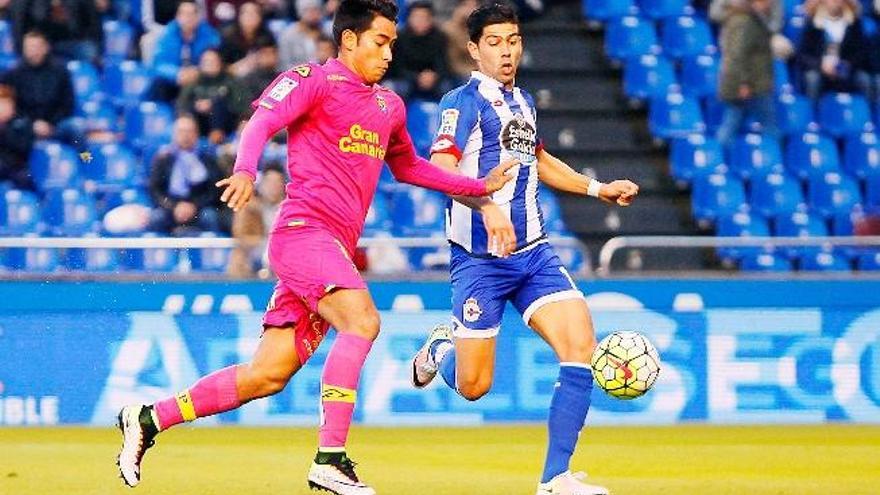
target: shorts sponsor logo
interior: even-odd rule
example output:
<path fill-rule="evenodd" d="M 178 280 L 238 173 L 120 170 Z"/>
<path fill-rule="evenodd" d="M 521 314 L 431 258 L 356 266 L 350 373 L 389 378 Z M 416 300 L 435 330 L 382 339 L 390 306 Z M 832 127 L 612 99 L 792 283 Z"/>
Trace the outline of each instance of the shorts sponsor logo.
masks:
<path fill-rule="evenodd" d="M 338 145 L 340 150 L 345 153 L 351 153 L 364 155 L 381 160 L 385 157 L 386 151 L 385 147 L 381 144 L 380 133 L 366 129 L 359 124 L 355 124 L 351 126 L 348 135 L 340 138 Z"/>
<path fill-rule="evenodd" d="M 285 77 L 278 81 L 269 92 L 268 97 L 273 100 L 280 102 L 296 88 L 298 87 L 299 83 L 291 78 Z"/>
<path fill-rule="evenodd" d="M 456 133 L 459 115 L 459 111 L 455 109 L 446 109 L 441 114 L 441 120 L 438 132 L 439 135 L 454 136 Z"/>
<path fill-rule="evenodd" d="M 470 298 L 465 301 L 463 308 L 463 316 L 465 321 L 470 323 L 475 322 L 481 317 L 482 311 L 476 299 L 474 298 Z"/>

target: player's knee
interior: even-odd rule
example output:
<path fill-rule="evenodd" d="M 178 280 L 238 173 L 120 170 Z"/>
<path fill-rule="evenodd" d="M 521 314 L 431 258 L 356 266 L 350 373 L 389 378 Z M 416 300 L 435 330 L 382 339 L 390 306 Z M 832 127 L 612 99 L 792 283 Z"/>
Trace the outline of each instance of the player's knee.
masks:
<path fill-rule="evenodd" d="M 256 391 L 256 395 L 260 397 L 270 396 L 279 393 L 286 386 L 290 378 L 288 374 L 280 370 L 260 369 L 251 369 L 250 378 L 252 389 Z"/>
<path fill-rule="evenodd" d="M 560 360 L 566 362 L 589 363 L 596 345 L 595 337 L 591 335 L 587 336 L 583 335 L 579 335 L 566 341 L 560 353 Z"/>
<path fill-rule="evenodd" d="M 473 380 L 460 380 L 457 384 L 457 390 L 462 397 L 470 401 L 476 401 L 488 393 L 491 387 L 491 379 L 481 378 Z"/>
<path fill-rule="evenodd" d="M 347 322 L 344 328 L 340 328 L 339 331 L 356 335 L 371 340 L 375 340 L 379 333 L 381 322 L 378 311 L 368 311 L 367 313 L 358 318 Z"/>

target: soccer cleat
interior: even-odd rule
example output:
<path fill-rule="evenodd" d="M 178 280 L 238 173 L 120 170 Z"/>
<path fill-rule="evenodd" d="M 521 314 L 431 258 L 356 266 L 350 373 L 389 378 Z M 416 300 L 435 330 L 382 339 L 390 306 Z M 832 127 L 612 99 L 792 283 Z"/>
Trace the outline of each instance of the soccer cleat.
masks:
<path fill-rule="evenodd" d="M 439 364 L 435 361 L 431 352 L 431 348 L 434 343 L 440 340 L 452 340 L 452 333 L 450 327 L 442 324 L 434 327 L 425 343 L 416 354 L 412 361 L 412 384 L 417 388 L 424 388 L 433 380 L 437 373 Z"/>
<path fill-rule="evenodd" d="M 123 408 L 118 415 L 118 427 L 123 435 L 123 442 L 121 450 L 117 458 L 117 465 L 121 477 L 127 486 L 134 487 L 140 483 L 140 470 L 141 462 L 145 452 L 154 445 L 154 438 L 159 431 L 153 421 L 151 413 L 152 408 L 144 405 L 131 405 Z"/>
<path fill-rule="evenodd" d="M 344 452 L 334 453 L 323 453 L 319 452 L 308 473 L 308 485 L 313 490 L 321 490 L 338 495 L 375 495 L 376 491 L 359 480 L 354 468 L 356 464 Z"/>
<path fill-rule="evenodd" d="M 539 484 L 536 495 L 609 495 L 609 490 L 600 486 L 586 484 L 582 480 L 586 478 L 586 474 L 581 472 L 575 473 L 567 471 L 558 475 L 548 482 Z"/>

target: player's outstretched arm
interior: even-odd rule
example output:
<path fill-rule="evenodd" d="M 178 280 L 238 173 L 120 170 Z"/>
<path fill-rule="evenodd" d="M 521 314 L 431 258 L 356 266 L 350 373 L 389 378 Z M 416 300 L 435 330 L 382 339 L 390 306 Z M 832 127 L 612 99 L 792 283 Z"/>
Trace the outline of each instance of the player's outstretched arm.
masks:
<path fill-rule="evenodd" d="M 629 206 L 638 194 L 639 188 L 636 184 L 628 180 L 617 180 L 606 184 L 577 172 L 565 163 L 542 148 L 537 154 L 539 179 L 549 186 L 560 191 L 593 196 L 607 203 L 616 204 L 620 206 Z"/>

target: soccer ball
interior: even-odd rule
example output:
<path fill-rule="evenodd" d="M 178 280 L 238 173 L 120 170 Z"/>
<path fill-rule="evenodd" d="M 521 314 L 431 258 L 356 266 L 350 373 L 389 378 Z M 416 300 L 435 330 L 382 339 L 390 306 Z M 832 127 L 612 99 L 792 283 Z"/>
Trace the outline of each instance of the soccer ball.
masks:
<path fill-rule="evenodd" d="M 600 341 L 593 354 L 591 364 L 594 377 L 599 386 L 608 394 L 618 399 L 629 400 L 642 396 L 653 386 L 660 372 L 660 360 L 656 349 L 644 335 L 633 331 L 616 331 Z"/>

